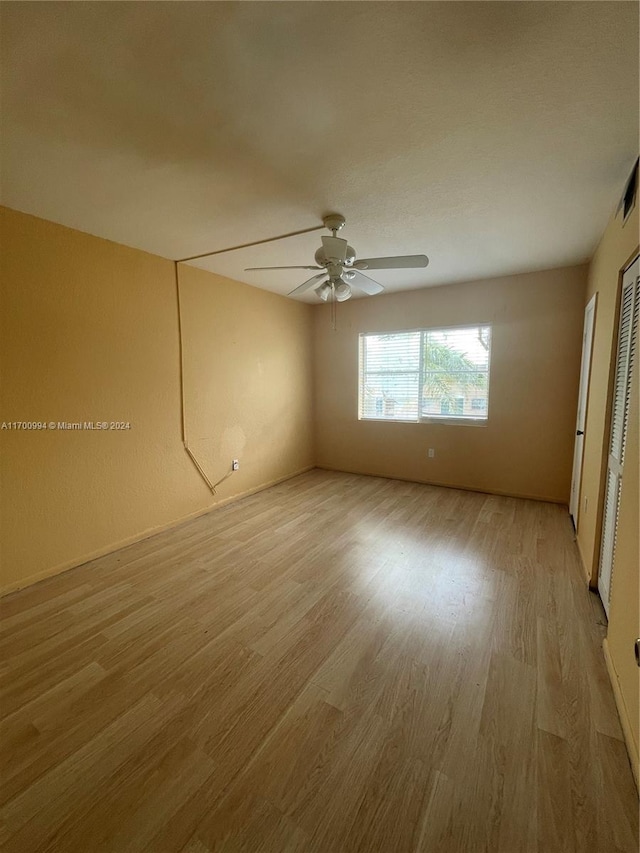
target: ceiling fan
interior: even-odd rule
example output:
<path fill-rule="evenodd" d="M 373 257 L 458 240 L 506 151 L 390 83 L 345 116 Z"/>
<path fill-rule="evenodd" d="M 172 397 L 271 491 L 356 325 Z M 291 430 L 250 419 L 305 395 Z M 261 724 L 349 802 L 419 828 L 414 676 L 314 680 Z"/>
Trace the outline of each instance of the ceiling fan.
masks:
<path fill-rule="evenodd" d="M 363 273 L 362 270 L 426 268 L 429 262 L 426 255 L 416 255 L 357 259 L 355 251 L 346 240 L 335 236 L 345 225 L 345 218 L 338 214 L 331 214 L 323 218 L 324 226 L 332 232 L 332 236 L 322 236 L 322 245 L 315 253 L 316 266 L 288 266 L 248 268 L 244 271 L 296 269 L 307 270 L 323 270 L 289 292 L 288 296 L 296 296 L 314 287 L 316 295 L 325 303 L 331 295 L 333 300 L 340 302 L 345 301 L 352 296 L 352 289 L 357 289 L 368 295 L 374 295 L 383 291 L 384 287 Z"/>

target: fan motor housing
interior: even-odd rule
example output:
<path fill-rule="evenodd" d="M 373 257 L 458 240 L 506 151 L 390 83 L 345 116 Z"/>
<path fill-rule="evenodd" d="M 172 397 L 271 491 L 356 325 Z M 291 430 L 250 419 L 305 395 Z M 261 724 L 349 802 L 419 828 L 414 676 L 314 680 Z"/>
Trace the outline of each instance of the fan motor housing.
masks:
<path fill-rule="evenodd" d="M 323 247 L 320 247 L 316 252 L 314 257 L 316 262 L 319 266 L 326 266 L 329 262 Z M 352 266 L 355 260 L 356 256 L 355 250 L 351 246 L 347 246 L 346 255 L 344 263 L 345 266 Z"/>

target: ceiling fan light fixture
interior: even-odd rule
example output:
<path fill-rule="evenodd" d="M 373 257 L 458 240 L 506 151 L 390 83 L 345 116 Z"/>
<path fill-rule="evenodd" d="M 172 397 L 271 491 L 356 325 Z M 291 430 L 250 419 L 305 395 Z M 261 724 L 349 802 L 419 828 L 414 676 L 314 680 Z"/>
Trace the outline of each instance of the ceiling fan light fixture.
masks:
<path fill-rule="evenodd" d="M 365 258 L 357 258 L 355 250 L 346 240 L 336 235 L 345 225 L 345 218 L 339 214 L 330 214 L 324 217 L 324 226 L 332 232 L 332 236 L 322 236 L 321 245 L 315 253 L 315 265 L 296 265 L 247 268 L 247 271 L 276 270 L 308 270 L 320 273 L 312 276 L 289 292 L 288 296 L 297 297 L 312 289 L 321 302 L 331 302 L 333 309 L 337 302 L 342 302 L 352 298 L 352 289 L 368 296 L 376 295 L 384 291 L 384 286 L 363 273 L 362 270 L 387 270 L 424 269 L 430 263 L 426 255 L 408 255 Z M 317 228 L 311 228 L 283 236 L 291 236 L 317 230 Z M 283 239 L 279 237 L 260 241 L 251 245 Z"/>
<path fill-rule="evenodd" d="M 341 302 L 348 300 L 352 295 L 352 291 L 350 285 L 343 281 L 339 279 L 339 283 L 335 286 L 334 293 L 336 301 Z"/>
<path fill-rule="evenodd" d="M 316 294 L 323 302 L 327 301 L 331 292 L 331 288 L 330 283 L 326 281 L 314 290 Z"/>

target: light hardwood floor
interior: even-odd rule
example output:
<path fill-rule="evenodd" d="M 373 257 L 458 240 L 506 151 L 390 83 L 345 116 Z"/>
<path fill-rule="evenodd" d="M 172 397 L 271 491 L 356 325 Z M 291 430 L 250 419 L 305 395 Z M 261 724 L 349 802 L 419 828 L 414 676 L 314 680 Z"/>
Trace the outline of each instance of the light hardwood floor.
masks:
<path fill-rule="evenodd" d="M 634 852 L 638 850 L 637 798 L 601 650 L 604 618 L 595 596 L 586 590 L 566 509 L 554 505 L 371 478 L 314 471 L 8 597 L 2 601 L 2 845 L 6 853 L 46 853 L 261 851 L 272 853 L 423 853 Z"/>

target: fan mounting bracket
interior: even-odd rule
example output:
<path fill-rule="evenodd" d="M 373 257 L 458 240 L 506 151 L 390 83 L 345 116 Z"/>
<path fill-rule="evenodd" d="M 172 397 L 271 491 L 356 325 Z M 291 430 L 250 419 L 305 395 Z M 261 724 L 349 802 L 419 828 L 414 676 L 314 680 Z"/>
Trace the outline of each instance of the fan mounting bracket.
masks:
<path fill-rule="evenodd" d="M 346 223 L 346 221 L 344 217 L 338 214 L 329 214 L 323 218 L 323 223 L 325 227 L 335 233 L 343 228 Z"/>

